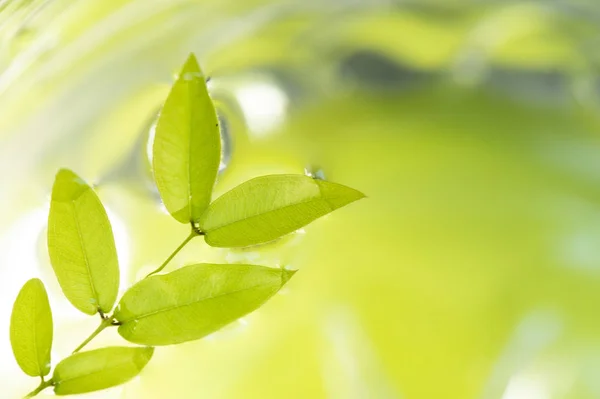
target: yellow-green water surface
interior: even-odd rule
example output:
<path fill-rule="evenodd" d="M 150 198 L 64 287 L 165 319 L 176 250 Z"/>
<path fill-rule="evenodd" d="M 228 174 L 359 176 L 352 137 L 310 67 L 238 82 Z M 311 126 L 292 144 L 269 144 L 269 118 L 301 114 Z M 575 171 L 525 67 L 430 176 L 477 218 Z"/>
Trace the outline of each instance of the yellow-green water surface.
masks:
<path fill-rule="evenodd" d="M 209 84 L 227 128 L 227 163 L 216 188 L 217 195 L 251 177 L 267 173 L 312 173 L 361 190 L 369 197 L 328 216 L 277 243 L 241 250 L 211 249 L 198 238 L 178 256 L 168 270 L 193 262 L 246 262 L 300 269 L 283 291 L 257 312 L 201 341 L 158 349 L 141 376 L 123 387 L 86 396 L 92 398 L 236 398 L 581 399 L 600 398 L 600 320 L 596 311 L 600 298 L 600 122 L 595 98 L 593 54 L 576 47 L 595 30 L 559 9 L 513 3 L 502 6 L 440 8 L 436 14 L 420 8 L 328 3 L 321 8 L 275 5 L 149 1 L 143 8 L 139 2 L 95 1 L 68 6 L 57 0 L 23 5 L 42 7 L 29 18 L 29 33 L 15 36 L 5 20 L 3 37 L 15 46 L 3 59 L 4 71 L 0 76 L 0 104 L 6 104 L 0 138 L 0 397 L 19 397 L 35 388 L 37 381 L 22 375 L 9 350 L 8 323 L 11 306 L 20 286 L 32 276 L 45 281 L 55 316 L 54 362 L 64 357 L 96 327 L 97 320 L 80 314 L 63 298 L 48 261 L 45 239 L 49 192 L 56 169 L 69 166 L 95 185 L 114 226 L 124 284 L 131 284 L 159 265 L 189 232 L 161 209 L 147 163 L 148 128 L 169 86 L 171 73 L 194 50 L 213 78 Z M 122 342 L 114 330 L 100 336 L 92 347 Z M 473 50 L 480 58 L 477 68 L 467 69 Z"/>

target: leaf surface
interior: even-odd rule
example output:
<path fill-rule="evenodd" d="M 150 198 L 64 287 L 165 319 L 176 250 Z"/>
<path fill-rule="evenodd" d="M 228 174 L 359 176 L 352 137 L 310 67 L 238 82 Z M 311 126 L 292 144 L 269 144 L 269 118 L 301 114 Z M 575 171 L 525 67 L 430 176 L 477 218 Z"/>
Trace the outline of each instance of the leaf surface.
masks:
<path fill-rule="evenodd" d="M 34 278 L 24 284 L 15 301 L 11 317 L 10 332 L 10 339 L 13 352 L 18 364 L 27 375 L 34 377 L 45 376 L 50 372 L 51 360 L 51 351 L 53 336 L 53 324 L 51 310 L 46 290 L 41 280 Z"/>
<path fill-rule="evenodd" d="M 95 350 L 76 353 L 61 361 L 56 367 L 53 375 L 54 391 L 57 395 L 65 395 L 86 393 L 101 390 L 123 384 L 139 374 L 152 357 L 155 348 L 145 347 L 108 347 Z"/>
<path fill-rule="evenodd" d="M 249 180 L 226 193 L 212 203 L 203 215 L 199 222 L 201 230 L 205 232 L 205 240 L 209 245 L 217 247 L 241 247 L 264 243 L 288 234 L 337 209 L 364 197 L 362 193 L 354 189 L 335 183 L 315 179 L 302 175 L 268 175 Z"/>
<path fill-rule="evenodd" d="M 115 317 L 121 324 L 118 331 L 121 336 L 131 342 L 147 345 L 170 345 L 198 339 L 214 332 L 228 324 L 258 308 L 279 290 L 293 275 L 294 271 L 249 265 L 229 264 L 222 265 L 212 264 L 199 264 L 184 267 L 169 274 L 152 276 L 137 283 L 125 293 L 116 310 Z"/>
<path fill-rule="evenodd" d="M 70 170 L 63 169 L 58 172 L 53 186 L 48 226 L 48 248 L 51 262 L 63 292 L 69 301 L 82 312 L 92 315 L 100 311 L 107 313 L 111 310 L 115 302 L 119 286 L 119 270 L 116 249 L 112 229 L 104 207 L 91 187 Z"/>
<path fill-rule="evenodd" d="M 193 53 L 185 63 L 164 104 L 157 122 L 153 147 L 153 161 L 154 177 L 160 194 L 166 208 L 175 219 L 182 223 L 197 221 L 210 202 L 213 188 L 219 167 L 221 155 L 221 140 L 216 112 L 206 86 L 205 78 Z"/>

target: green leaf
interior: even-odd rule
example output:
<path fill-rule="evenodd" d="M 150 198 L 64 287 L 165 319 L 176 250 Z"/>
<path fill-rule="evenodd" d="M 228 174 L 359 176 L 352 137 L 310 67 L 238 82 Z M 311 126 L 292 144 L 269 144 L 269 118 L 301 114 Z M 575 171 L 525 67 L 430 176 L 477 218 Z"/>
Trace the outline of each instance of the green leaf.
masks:
<path fill-rule="evenodd" d="M 203 215 L 199 222 L 201 230 L 206 234 L 205 239 L 209 245 L 217 247 L 240 247 L 258 244 L 270 241 L 292 232 L 337 209 L 364 197 L 362 193 L 354 189 L 338 184 L 315 179 L 302 175 L 270 175 L 256 178 L 241 184 L 214 201 Z"/>
<path fill-rule="evenodd" d="M 51 263 L 64 294 L 75 307 L 85 313 L 92 315 L 99 311 L 107 313 L 111 310 L 115 302 L 119 285 L 119 272 L 117 256 L 111 225 L 104 208 L 96 194 L 83 180 L 71 171 L 63 169 L 58 172 L 53 186 L 48 227 L 48 246 Z"/>
<path fill-rule="evenodd" d="M 196 222 L 210 202 L 213 188 L 219 167 L 221 155 L 221 140 L 217 117 L 214 106 L 208 93 L 204 76 L 195 57 L 192 53 L 184 65 L 178 78 L 171 90 L 161 111 L 156 127 L 153 148 L 153 166 L 155 180 L 162 199 L 167 209 L 175 219 L 182 223 Z"/>
<path fill-rule="evenodd" d="M 206 264 L 199 264 L 185 267 L 168 274 L 149 277 L 137 283 L 127 291 L 119 303 L 114 316 L 121 324 L 118 331 L 122 337 L 131 342 L 147 345 L 170 345 L 198 339 L 216 331 L 228 324 L 258 308 L 279 290 L 291 277 L 295 272 L 287 270 L 259 266 L 232 264 L 228 265 Z"/>
<path fill-rule="evenodd" d="M 50 372 L 51 354 L 53 335 L 53 324 L 50 306 L 45 288 L 41 280 L 34 278 L 24 284 L 15 301 L 12 312 L 10 328 L 10 339 L 14 355 L 21 369 L 28 375 L 33 377 L 45 376 Z"/>
<path fill-rule="evenodd" d="M 125 383 L 140 373 L 152 357 L 155 348 L 143 347 L 109 347 L 95 350 L 73 354 L 60 362 L 53 373 L 54 391 L 57 395 L 65 395 L 87 393 L 113 387 Z"/>

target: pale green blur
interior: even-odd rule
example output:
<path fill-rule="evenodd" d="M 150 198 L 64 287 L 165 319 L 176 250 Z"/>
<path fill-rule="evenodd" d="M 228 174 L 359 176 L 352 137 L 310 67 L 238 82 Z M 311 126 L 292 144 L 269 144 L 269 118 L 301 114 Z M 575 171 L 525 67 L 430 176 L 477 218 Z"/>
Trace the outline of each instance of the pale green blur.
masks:
<path fill-rule="evenodd" d="M 95 328 L 98 320 L 81 315 L 63 298 L 47 258 L 45 231 L 49 194 L 55 171 L 68 166 L 96 186 L 113 224 L 125 285 L 154 270 L 189 233 L 160 207 L 152 182 L 147 153 L 148 131 L 177 70 L 191 51 L 212 78 L 209 87 L 227 127 L 225 164 L 216 190 L 217 195 L 249 178 L 268 173 L 312 173 L 363 191 L 369 198 L 343 208 L 278 243 L 242 250 L 215 249 L 198 241 L 184 250 L 167 270 L 192 262 L 244 262 L 301 269 L 283 292 L 258 311 L 221 332 L 197 342 L 158 349 L 139 380 L 88 398 L 223 398 L 587 399 L 600 397 L 600 227 L 599 8 L 595 1 L 501 2 L 281 1 L 99 0 L 32 0 L 0 3 L 0 37 L 4 44 L 0 58 L 0 259 L 0 397 L 17 397 L 35 388 L 37 381 L 22 375 L 9 350 L 8 326 L 11 305 L 21 285 L 30 277 L 41 277 L 47 285 L 55 319 L 54 363 L 63 358 Z M 115 331 L 109 331 L 90 347 L 122 343 Z"/>

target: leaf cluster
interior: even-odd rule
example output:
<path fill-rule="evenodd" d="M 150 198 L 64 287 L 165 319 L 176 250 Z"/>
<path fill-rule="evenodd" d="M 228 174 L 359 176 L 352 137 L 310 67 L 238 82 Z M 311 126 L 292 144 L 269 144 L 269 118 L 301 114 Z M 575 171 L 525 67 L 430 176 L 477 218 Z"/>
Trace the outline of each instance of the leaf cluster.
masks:
<path fill-rule="evenodd" d="M 53 185 L 48 223 L 47 245 L 53 269 L 64 295 L 73 306 L 85 314 L 100 316 L 100 325 L 72 354 L 57 364 L 50 379 L 53 320 L 47 293 L 41 280 L 34 278 L 25 283 L 15 301 L 11 317 L 10 338 L 15 360 L 27 375 L 41 378 L 41 384 L 26 397 L 31 397 L 51 386 L 57 395 L 78 394 L 100 390 L 124 383 L 139 374 L 152 357 L 155 346 L 170 345 L 200 339 L 258 308 L 278 292 L 295 273 L 291 270 L 254 265 L 226 264 L 193 264 L 166 274 L 159 274 L 180 249 L 196 237 L 203 236 L 207 244 L 216 247 L 243 247 L 271 241 L 296 230 L 324 215 L 363 197 L 362 193 L 345 186 L 300 175 L 274 175 L 258 177 L 240 185 L 213 201 L 212 196 L 221 157 L 221 140 L 217 116 L 205 83 L 205 78 L 195 58 L 192 54 L 184 65 L 165 102 L 158 119 L 153 147 L 153 173 L 164 205 L 176 221 L 190 225 L 191 233 L 161 266 L 128 289 L 115 307 L 120 284 L 118 259 L 111 225 L 104 206 L 91 186 L 72 171 L 63 169 L 58 172 Z M 103 330 L 114 326 L 125 340 L 138 346 L 116 346 L 81 352 L 82 348 Z"/>

